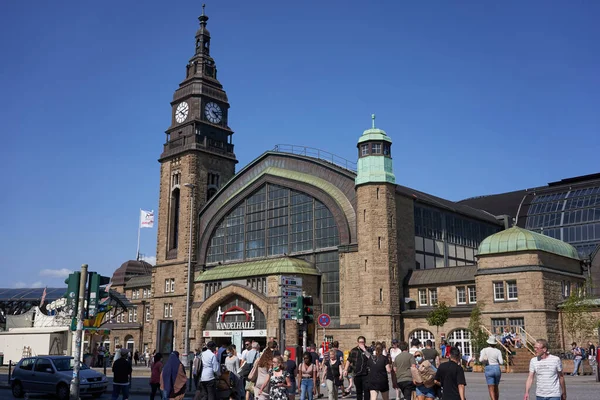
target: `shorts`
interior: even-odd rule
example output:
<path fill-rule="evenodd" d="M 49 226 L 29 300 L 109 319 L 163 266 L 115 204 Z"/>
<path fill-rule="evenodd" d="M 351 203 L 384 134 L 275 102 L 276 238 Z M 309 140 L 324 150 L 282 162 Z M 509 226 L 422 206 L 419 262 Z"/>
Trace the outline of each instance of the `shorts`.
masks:
<path fill-rule="evenodd" d="M 484 373 L 486 380 L 487 384 L 490 385 L 498 385 L 500 381 L 501 375 L 501 373 L 500 366 L 496 364 L 497 365 L 489 365 L 485 366 Z"/>
<path fill-rule="evenodd" d="M 423 385 L 421 385 L 416 387 L 416 395 L 419 396 L 424 396 L 427 398 L 435 399 L 436 395 L 436 393 L 435 388 L 428 388 Z"/>

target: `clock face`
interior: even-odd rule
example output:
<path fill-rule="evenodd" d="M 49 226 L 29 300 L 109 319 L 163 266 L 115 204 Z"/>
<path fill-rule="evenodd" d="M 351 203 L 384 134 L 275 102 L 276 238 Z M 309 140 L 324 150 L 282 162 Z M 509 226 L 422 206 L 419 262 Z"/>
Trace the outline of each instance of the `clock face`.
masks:
<path fill-rule="evenodd" d="M 218 104 L 217 104 L 213 102 L 210 102 L 206 104 L 204 109 L 206 118 L 212 123 L 218 124 L 217 123 L 221 122 L 223 115 L 222 111 Z"/>
<path fill-rule="evenodd" d="M 177 123 L 181 123 L 186 120 L 189 110 L 189 106 L 187 102 L 181 102 L 177 107 L 175 113 L 175 119 Z"/>

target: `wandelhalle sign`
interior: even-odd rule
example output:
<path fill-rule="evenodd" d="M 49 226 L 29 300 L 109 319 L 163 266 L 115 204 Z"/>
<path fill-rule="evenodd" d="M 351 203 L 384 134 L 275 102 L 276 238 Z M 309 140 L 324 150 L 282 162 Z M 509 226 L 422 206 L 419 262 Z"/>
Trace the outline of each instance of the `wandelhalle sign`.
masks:
<path fill-rule="evenodd" d="M 255 323 L 254 308 L 252 304 L 249 311 L 238 306 L 234 306 L 224 311 L 223 312 L 220 306 L 217 313 L 216 330 L 255 330 Z M 239 320 L 231 321 L 232 317 L 234 318 L 238 316 L 243 316 L 241 321 Z"/>

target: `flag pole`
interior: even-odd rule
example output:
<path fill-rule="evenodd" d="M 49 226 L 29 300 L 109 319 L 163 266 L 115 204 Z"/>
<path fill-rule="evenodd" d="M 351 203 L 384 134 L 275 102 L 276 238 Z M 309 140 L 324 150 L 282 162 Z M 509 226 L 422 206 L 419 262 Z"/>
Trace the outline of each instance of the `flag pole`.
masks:
<path fill-rule="evenodd" d="M 142 210 L 140 208 L 139 214 L 138 231 L 137 242 L 136 261 L 139 261 L 139 257 L 140 241 L 141 220 L 141 214 Z"/>

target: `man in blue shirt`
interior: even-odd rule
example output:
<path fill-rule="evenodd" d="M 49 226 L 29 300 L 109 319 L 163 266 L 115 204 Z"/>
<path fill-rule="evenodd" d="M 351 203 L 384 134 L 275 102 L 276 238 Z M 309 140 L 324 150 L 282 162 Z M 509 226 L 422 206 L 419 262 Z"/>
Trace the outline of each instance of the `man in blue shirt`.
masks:
<path fill-rule="evenodd" d="M 201 356 L 202 362 L 202 368 L 200 380 L 200 387 L 202 398 L 206 400 L 217 400 L 216 387 L 216 378 L 220 376 L 220 366 L 216 356 L 215 357 L 216 344 L 212 341 L 207 342 L 207 348 L 203 351 Z"/>

